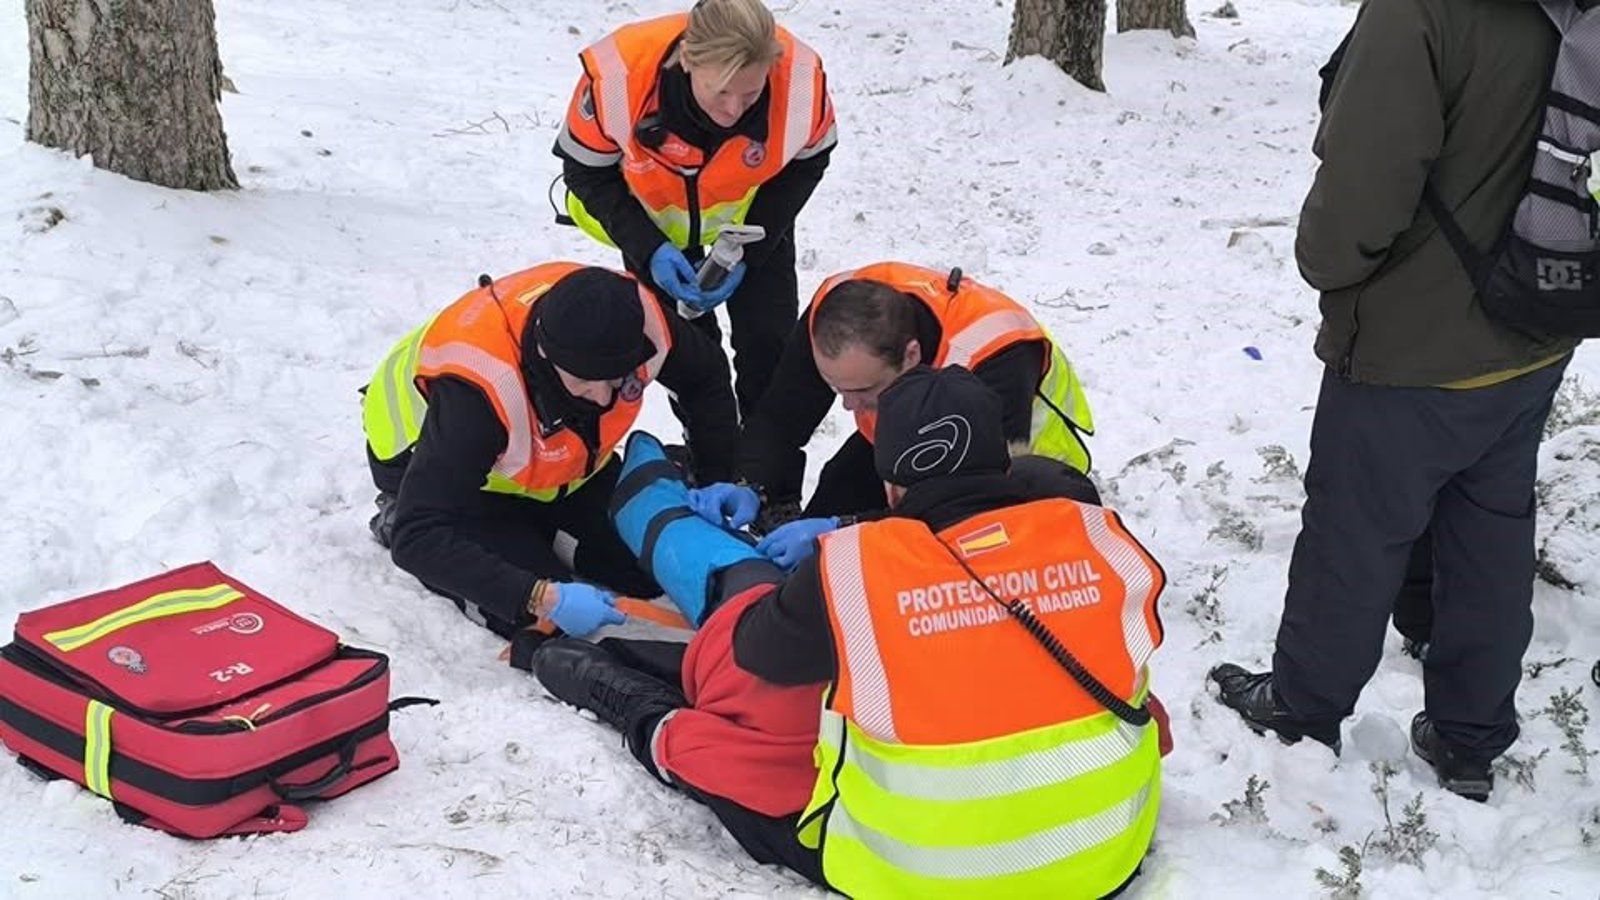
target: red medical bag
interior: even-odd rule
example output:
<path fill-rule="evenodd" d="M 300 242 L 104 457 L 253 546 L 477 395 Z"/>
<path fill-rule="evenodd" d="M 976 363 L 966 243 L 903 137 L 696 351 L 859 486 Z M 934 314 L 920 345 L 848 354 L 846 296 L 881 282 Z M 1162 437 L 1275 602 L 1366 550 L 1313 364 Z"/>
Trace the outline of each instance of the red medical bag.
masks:
<path fill-rule="evenodd" d="M 390 711 L 412 701 L 390 703 L 387 656 L 343 645 L 334 633 L 296 615 L 208 563 L 199 563 L 129 585 L 19 615 L 12 642 L 0 649 L 0 738 L 29 768 L 46 776 L 70 778 L 113 802 L 124 819 L 189 837 L 300 829 L 306 822 L 303 801 L 335 797 L 396 769 L 399 760 L 387 734 Z"/>

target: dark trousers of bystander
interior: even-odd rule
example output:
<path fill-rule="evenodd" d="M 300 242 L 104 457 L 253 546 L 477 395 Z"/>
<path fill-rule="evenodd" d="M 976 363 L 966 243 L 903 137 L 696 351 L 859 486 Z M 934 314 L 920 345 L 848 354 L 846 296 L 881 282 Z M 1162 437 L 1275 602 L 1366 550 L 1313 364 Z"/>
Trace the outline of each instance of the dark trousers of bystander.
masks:
<path fill-rule="evenodd" d="M 1380 660 L 1384 635 L 1419 538 L 1428 533 L 1432 542 L 1431 643 L 1424 663 L 1425 707 L 1441 738 L 1465 755 L 1486 760 L 1501 754 L 1518 736 L 1514 698 L 1532 628 L 1531 600 L 1534 575 L 1534 491 L 1539 441 L 1565 362 L 1476 391 L 1358 385 L 1331 373 L 1325 374 L 1312 431 L 1302 530 L 1295 546 L 1273 664 L 1275 690 L 1288 711 L 1301 722 L 1334 723 L 1349 715 Z"/>

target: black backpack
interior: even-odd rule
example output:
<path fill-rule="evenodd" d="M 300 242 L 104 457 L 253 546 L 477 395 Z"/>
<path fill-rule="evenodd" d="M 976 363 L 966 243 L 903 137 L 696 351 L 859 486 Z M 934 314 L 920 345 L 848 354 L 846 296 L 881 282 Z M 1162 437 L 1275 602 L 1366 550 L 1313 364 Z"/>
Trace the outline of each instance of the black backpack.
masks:
<path fill-rule="evenodd" d="M 1485 311 L 1502 324 L 1541 336 L 1600 337 L 1600 170 L 1600 9 L 1574 0 L 1540 0 L 1540 5 L 1563 36 L 1546 95 L 1544 120 L 1525 194 L 1494 245 L 1485 253 L 1473 245 L 1430 181 L 1422 198 L 1467 272 Z M 1326 109 L 1335 77 L 1354 33 L 1352 28 L 1319 73 L 1322 79 L 1320 105 Z"/>

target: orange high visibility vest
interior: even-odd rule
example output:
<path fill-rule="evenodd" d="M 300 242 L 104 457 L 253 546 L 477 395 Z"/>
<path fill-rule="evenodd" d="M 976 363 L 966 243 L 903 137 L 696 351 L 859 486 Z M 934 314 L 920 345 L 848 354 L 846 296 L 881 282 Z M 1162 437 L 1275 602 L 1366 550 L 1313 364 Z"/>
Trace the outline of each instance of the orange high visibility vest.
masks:
<path fill-rule="evenodd" d="M 712 243 L 723 226 L 742 222 L 758 187 L 778 174 L 792 160 L 816 155 L 835 143 L 834 116 L 818 54 L 780 26 L 775 35 L 784 52 L 769 70 L 767 138 L 763 143 L 738 134 L 722 144 L 711 157 L 669 132 L 658 147 L 646 147 L 639 139 L 635 126 L 659 111 L 658 76 L 662 63 L 687 26 L 688 14 L 676 14 L 624 26 L 580 53 L 585 72 L 570 105 L 560 146 L 576 160 L 595 167 L 619 164 L 632 193 L 663 232 L 680 247 Z M 604 240 L 603 229 L 569 196 L 569 211 L 586 231 Z"/>
<path fill-rule="evenodd" d="M 1049 499 L 983 513 L 935 534 L 922 522 L 895 517 L 836 531 L 821 538 L 821 572 L 839 670 L 826 707 L 845 716 L 874 738 L 910 745 L 949 745 L 992 739 L 1098 715 L 1105 711 L 953 558 L 955 552 L 1003 600 L 1019 599 L 1111 692 L 1130 700 L 1145 692 L 1146 663 L 1164 635 L 1154 604 L 1166 581 L 1162 569 L 1109 510 L 1064 499 Z"/>
<path fill-rule="evenodd" d="M 1159 726 L 1124 720 L 1098 703 L 983 586 L 1004 600 L 1025 603 L 1047 630 L 1105 687 L 1136 708 L 1148 697 L 1146 664 L 1163 635 L 1154 604 L 1165 580 L 1160 568 L 1108 510 L 1054 498 L 985 513 L 934 534 L 924 523 L 894 518 L 834 532 L 821 538 L 820 564 L 838 671 L 825 697 L 816 750 L 818 777 L 797 833 L 802 844 L 819 850 L 825 878 L 839 892 L 858 897 L 1101 897 L 1126 881 L 1147 852 L 1160 810 Z"/>
<path fill-rule="evenodd" d="M 471 291 L 440 313 L 426 330 L 421 343 L 416 370 L 417 388 L 426 396 L 428 379 L 446 375 L 457 376 L 481 388 L 508 434 L 507 445 L 490 472 L 511 482 L 522 491 L 540 498 L 587 479 L 621 441 L 639 415 L 644 387 L 657 376 L 671 347 L 670 333 L 660 305 L 641 285 L 637 295 L 644 312 L 645 333 L 658 350 L 619 391 L 613 406 L 601 416 L 599 445 L 592 453 L 577 434 L 566 427 L 544 434 L 521 368 L 521 336 L 539 300 L 561 279 L 584 266 L 576 263 L 556 262 L 537 266 L 496 280 L 492 285 Z"/>
<path fill-rule="evenodd" d="M 1047 332 L 1025 308 L 998 290 L 964 277 L 955 291 L 949 289 L 949 274 L 906 263 L 882 262 L 832 276 L 817 289 L 807 313 L 808 329 L 812 329 L 816 310 L 827 294 L 848 280 L 868 280 L 882 283 L 916 299 L 932 312 L 941 325 L 941 342 L 932 359 L 923 360 L 933 368 L 957 364 L 970 370 L 1009 347 L 1024 341 L 1050 341 Z M 858 429 L 869 442 L 874 438 L 877 413 L 872 410 L 854 412 Z M 1044 367 L 1048 369 L 1051 353 L 1044 353 Z"/>

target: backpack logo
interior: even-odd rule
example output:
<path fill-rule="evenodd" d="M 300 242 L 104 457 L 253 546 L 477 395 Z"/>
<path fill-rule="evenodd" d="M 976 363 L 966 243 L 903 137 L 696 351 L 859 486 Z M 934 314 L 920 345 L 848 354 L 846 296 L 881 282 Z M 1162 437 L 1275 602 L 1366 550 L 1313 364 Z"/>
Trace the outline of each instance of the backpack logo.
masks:
<path fill-rule="evenodd" d="M 1565 291 L 1582 291 L 1584 283 L 1584 272 L 1582 262 L 1577 260 L 1566 260 L 1546 258 L 1538 258 L 1537 263 L 1538 290 L 1546 292 Z"/>
<path fill-rule="evenodd" d="M 107 653 L 108 660 L 114 664 L 124 668 L 133 674 L 144 674 L 147 670 L 143 657 L 137 650 L 123 645 L 119 645 L 111 648 Z"/>

